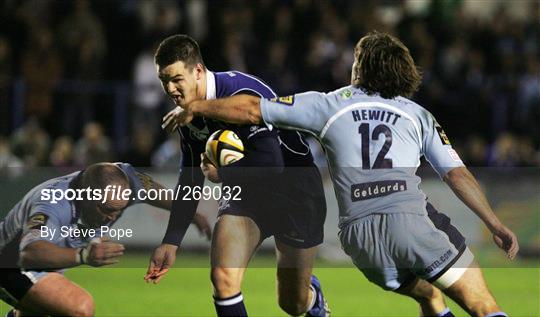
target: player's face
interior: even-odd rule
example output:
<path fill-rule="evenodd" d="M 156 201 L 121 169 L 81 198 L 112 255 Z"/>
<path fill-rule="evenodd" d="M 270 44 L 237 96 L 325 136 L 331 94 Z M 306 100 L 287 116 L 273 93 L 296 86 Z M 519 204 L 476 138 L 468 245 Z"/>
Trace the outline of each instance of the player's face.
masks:
<path fill-rule="evenodd" d="M 128 200 L 110 199 L 107 196 L 105 202 L 99 201 L 83 201 L 80 207 L 82 210 L 81 215 L 81 219 L 84 225 L 90 228 L 98 228 L 101 226 L 106 225 L 117 220 L 122 214 L 124 210 L 127 206 L 129 202 Z M 113 194 L 107 193 L 108 196 Z"/>
<path fill-rule="evenodd" d="M 176 105 L 181 107 L 194 100 L 200 99 L 204 99 L 204 96 L 201 96 L 202 89 L 204 76 L 203 77 L 204 69 L 203 64 L 198 64 L 192 68 L 186 67 L 183 61 L 178 61 L 163 68 L 158 67 L 158 75 L 161 81 L 163 87 L 168 96 L 172 98 Z"/>

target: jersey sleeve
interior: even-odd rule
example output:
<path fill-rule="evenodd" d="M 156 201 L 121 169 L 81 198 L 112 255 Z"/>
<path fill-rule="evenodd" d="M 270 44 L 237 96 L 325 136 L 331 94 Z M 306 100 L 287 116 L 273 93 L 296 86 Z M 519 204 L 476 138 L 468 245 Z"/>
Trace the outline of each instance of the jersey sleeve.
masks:
<path fill-rule="evenodd" d="M 319 136 L 326 124 L 327 100 L 326 94 L 315 92 L 308 92 L 289 96 L 270 99 L 261 99 L 260 103 L 262 118 L 266 124 L 274 125 L 279 128 L 299 130 Z"/>
<path fill-rule="evenodd" d="M 56 205 L 54 205 L 49 202 L 40 202 L 34 204 L 23 228 L 19 250 L 21 251 L 28 245 L 37 241 L 44 241 L 57 244 L 62 240 L 60 233 L 62 224 L 54 208 L 60 208 Z M 54 232 L 54 235 L 49 233 Z"/>
<path fill-rule="evenodd" d="M 272 98 L 277 97 L 275 93 L 268 84 L 267 84 L 258 77 L 237 71 L 232 71 L 216 75 L 222 84 L 224 91 L 222 92 L 218 92 L 218 97 L 229 96 L 240 94 L 250 94 L 258 96 L 262 98 Z"/>
<path fill-rule="evenodd" d="M 422 121 L 422 138 L 423 154 L 430 164 L 437 172 L 441 178 L 448 172 L 454 168 L 464 166 L 464 164 L 457 153 L 453 148 L 445 132 L 432 115 L 426 111 Z"/>
<path fill-rule="evenodd" d="M 170 244 L 178 246 L 180 245 L 192 221 L 197 209 L 198 201 L 193 199 L 183 199 L 182 195 L 178 195 L 177 199 L 173 200 L 167 227 L 162 243 L 166 244 Z M 183 146 L 182 166 L 177 184 L 174 191 L 180 191 L 180 186 L 193 188 L 196 186 L 203 186 L 204 182 L 204 176 L 198 165 L 200 162 L 200 157 L 198 153 L 194 155 L 187 143 Z"/>

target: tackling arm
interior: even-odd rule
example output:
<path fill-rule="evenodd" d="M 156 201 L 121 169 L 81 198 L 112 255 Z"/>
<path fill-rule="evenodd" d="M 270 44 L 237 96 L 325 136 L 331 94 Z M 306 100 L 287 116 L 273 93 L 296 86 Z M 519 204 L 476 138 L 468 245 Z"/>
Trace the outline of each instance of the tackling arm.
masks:
<path fill-rule="evenodd" d="M 20 253 L 20 266 L 26 268 L 67 268 L 76 266 L 82 263 L 77 261 L 78 249 L 60 247 L 45 241 L 36 241 L 26 246 Z"/>
<path fill-rule="evenodd" d="M 187 110 L 197 116 L 202 116 L 236 124 L 258 124 L 262 123 L 262 117 L 260 107 L 260 102 L 261 98 L 249 95 L 236 95 L 231 97 L 209 100 L 200 100 L 194 101 L 187 106 Z"/>

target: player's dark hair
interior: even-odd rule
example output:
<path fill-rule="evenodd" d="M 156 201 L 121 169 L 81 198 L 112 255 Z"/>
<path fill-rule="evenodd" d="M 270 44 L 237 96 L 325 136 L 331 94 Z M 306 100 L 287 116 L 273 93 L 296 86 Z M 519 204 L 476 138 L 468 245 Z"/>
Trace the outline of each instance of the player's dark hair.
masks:
<path fill-rule="evenodd" d="M 121 169 L 114 165 L 105 163 L 97 163 L 99 164 L 94 164 L 85 169 L 80 175 L 80 179 L 78 182 L 78 188 L 85 188 L 89 187 L 93 189 L 105 189 L 107 185 L 121 185 L 124 187 L 129 186 L 129 181 L 125 173 Z"/>
<path fill-rule="evenodd" d="M 372 32 L 360 39 L 355 48 L 355 58 L 356 64 L 354 72 L 356 76 L 353 80 L 353 85 L 362 89 L 369 95 L 378 94 L 382 97 L 387 99 L 399 96 L 411 97 L 417 91 L 421 81 L 421 76 L 407 47 L 398 39 L 386 33 Z"/>
<path fill-rule="evenodd" d="M 180 61 L 184 63 L 186 68 L 192 69 L 197 63 L 201 63 L 204 66 L 198 43 L 192 38 L 186 35 L 180 34 L 171 36 L 162 41 L 156 51 L 154 58 L 156 64 L 161 68 L 163 68 Z"/>

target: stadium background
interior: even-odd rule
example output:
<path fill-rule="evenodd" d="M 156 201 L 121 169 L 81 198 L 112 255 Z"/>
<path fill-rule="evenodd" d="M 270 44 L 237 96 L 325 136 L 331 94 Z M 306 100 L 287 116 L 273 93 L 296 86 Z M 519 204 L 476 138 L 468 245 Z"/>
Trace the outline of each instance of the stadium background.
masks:
<path fill-rule="evenodd" d="M 373 29 L 392 33 L 404 40 L 424 75 L 423 85 L 415 98 L 438 118 L 466 163 L 474 168 L 498 214 L 518 233 L 522 247 L 521 259 L 509 264 L 493 246 L 484 228 L 432 173 L 420 170 L 427 177 L 422 186 L 434 204 L 452 216 L 487 269 L 486 275 L 495 295 L 512 316 L 540 316 L 540 190 L 540 58 L 540 5 L 538 1 L 276 1 L 148 1 L 120 0 L 68 1 L 34 0 L 20 1 L 0 0 L 0 215 L 4 215 L 32 187 L 42 180 L 100 161 L 125 161 L 142 168 L 170 187 L 175 183 L 180 155 L 177 135 L 168 137 L 160 129 L 161 118 L 172 105 L 164 96 L 151 58 L 158 41 L 174 33 L 186 33 L 198 40 L 208 69 L 218 71 L 234 69 L 255 74 L 269 83 L 280 96 L 307 90 L 329 91 L 349 83 L 353 46 L 362 35 Z M 129 252 L 120 266 L 112 269 L 76 269 L 67 274 L 92 292 L 96 300 L 98 315 L 212 315 L 206 253 L 209 244 L 190 230 L 176 268 L 159 286 L 143 285 L 142 278 L 151 247 L 158 245 L 165 229 L 167 213 L 145 207 L 131 208 L 117 226 L 134 228 L 136 238 L 125 241 Z M 390 316 L 415 315 L 418 311 L 412 302 L 374 288 L 350 264 L 339 248 L 336 237 L 337 209 L 332 188 L 325 178 L 329 206 L 325 243 L 321 248 L 317 274 L 321 277 L 336 316 Z M 274 296 L 273 263 L 269 241 L 255 260 L 255 268 L 248 271 L 245 290 L 247 305 L 253 315 L 280 315 Z M 213 218 L 214 202 L 207 202 L 200 210 Z M 312 141 L 318 162 L 325 172 L 323 155 Z M 8 309 L 2 302 L 0 313 Z"/>

